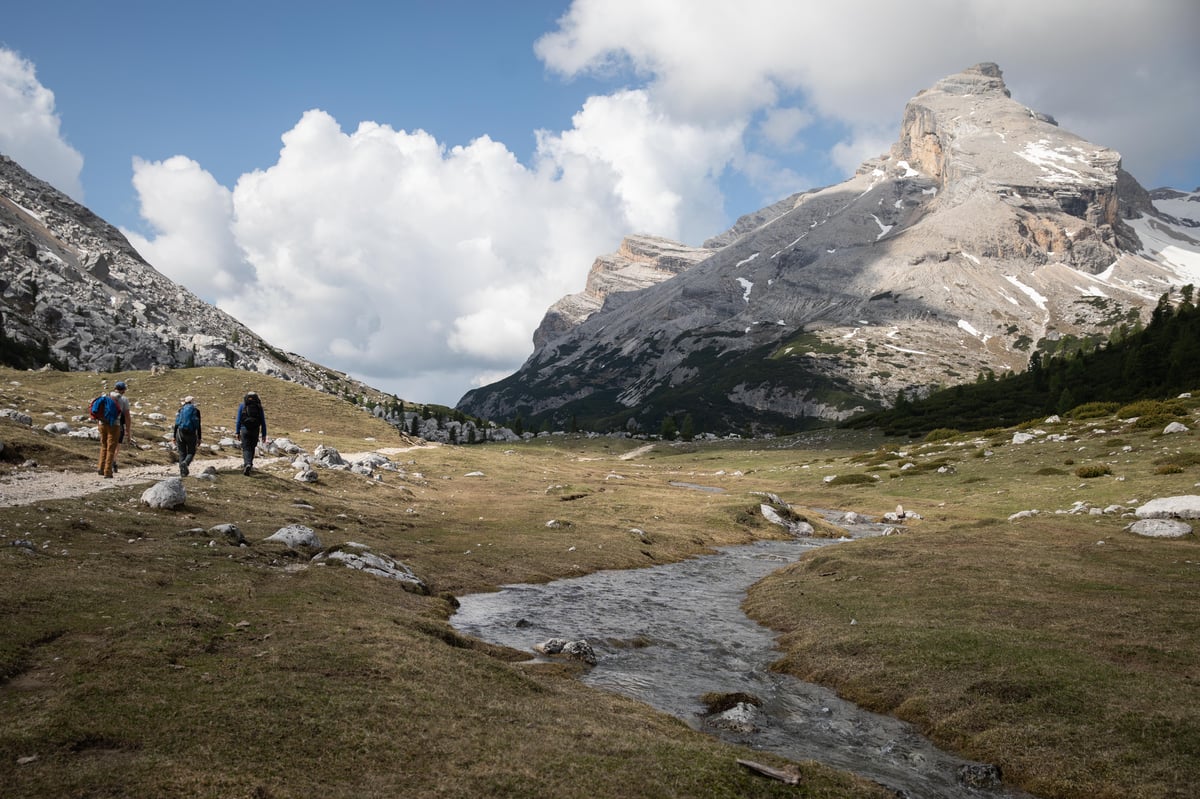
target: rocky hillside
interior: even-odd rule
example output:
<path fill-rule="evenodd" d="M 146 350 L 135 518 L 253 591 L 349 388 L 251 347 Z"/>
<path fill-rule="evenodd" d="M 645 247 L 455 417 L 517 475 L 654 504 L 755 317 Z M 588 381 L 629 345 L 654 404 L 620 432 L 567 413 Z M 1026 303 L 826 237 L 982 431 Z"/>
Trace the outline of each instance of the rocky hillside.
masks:
<path fill-rule="evenodd" d="M 981 64 L 941 80 L 909 101 L 892 151 L 866 163 L 843 184 L 799 194 L 746 219 L 708 244 L 720 247 L 710 258 L 671 279 L 624 297 L 556 338 L 543 340 L 516 375 L 464 395 L 458 408 L 485 417 L 655 430 L 666 415 L 691 414 L 699 429 L 771 429 L 839 419 L 944 385 L 975 380 L 981 373 L 1024 369 L 1034 351 L 1056 352 L 1146 315 L 1163 293 L 1200 280 L 1200 251 L 1191 194 L 1150 194 L 1122 169 L 1119 153 L 1060 129 L 1052 118 L 1013 101 L 996 64 Z M 1172 211 L 1156 210 L 1158 201 L 1171 201 Z"/>
<path fill-rule="evenodd" d="M 328 392 L 378 397 L 379 392 L 347 376 L 271 346 L 243 324 L 165 277 L 145 261 L 115 228 L 46 183 L 35 178 L 10 159 L 0 155 L 0 328 L 9 350 L 30 353 L 35 360 L 73 370 L 145 370 L 155 366 L 224 366 L 275 376 Z"/>

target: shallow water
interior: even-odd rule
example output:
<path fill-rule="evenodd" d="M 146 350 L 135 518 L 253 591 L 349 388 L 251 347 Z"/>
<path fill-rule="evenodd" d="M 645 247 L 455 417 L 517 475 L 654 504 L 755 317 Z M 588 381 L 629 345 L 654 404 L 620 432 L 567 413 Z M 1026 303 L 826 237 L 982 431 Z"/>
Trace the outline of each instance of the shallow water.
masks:
<path fill-rule="evenodd" d="M 977 765 L 939 750 L 902 721 L 863 710 L 821 687 L 769 671 L 769 664 L 780 657 L 771 632 L 746 617 L 739 607 L 750 585 L 813 548 L 831 543 L 811 538 L 726 548 L 715 554 L 673 564 L 634 570 L 609 571 L 538 585 L 510 585 L 495 593 L 465 596 L 452 622 L 459 631 L 487 641 L 526 651 L 551 637 L 589 641 L 600 661 L 582 677 L 584 683 L 633 697 L 726 740 L 800 760 L 816 760 L 872 779 L 907 797 L 939 799 L 966 797 L 1028 797 L 1016 791 L 970 789 L 959 782 L 960 768 Z M 719 729 L 704 721 L 699 697 L 707 692 L 752 694 L 764 702 L 749 718 L 750 729 Z"/>

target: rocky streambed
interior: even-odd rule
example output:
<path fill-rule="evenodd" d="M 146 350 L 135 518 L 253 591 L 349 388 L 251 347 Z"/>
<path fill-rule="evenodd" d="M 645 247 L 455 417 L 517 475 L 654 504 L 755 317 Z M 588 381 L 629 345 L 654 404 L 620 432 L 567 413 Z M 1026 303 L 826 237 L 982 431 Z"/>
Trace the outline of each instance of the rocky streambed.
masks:
<path fill-rule="evenodd" d="M 633 570 L 609 571 L 537 585 L 510 585 L 497 592 L 465 596 L 451 623 L 463 633 L 543 657 L 537 650 L 546 640 L 587 641 L 597 663 L 581 677 L 586 684 L 636 698 L 723 739 L 797 760 L 814 760 L 873 779 L 907 798 L 1028 797 L 1001 785 L 997 768 L 965 760 L 938 749 L 906 723 L 864 710 L 837 697 L 831 690 L 770 671 L 769 665 L 780 656 L 772 632 L 746 617 L 740 606 L 750 585 L 815 547 L 837 545 L 835 541 L 801 538 L 725 548 L 714 554 L 677 563 Z M 847 536 L 881 535 L 883 524 L 850 524 Z M 700 697 L 717 694 L 732 698 L 728 706 L 715 713 Z"/>

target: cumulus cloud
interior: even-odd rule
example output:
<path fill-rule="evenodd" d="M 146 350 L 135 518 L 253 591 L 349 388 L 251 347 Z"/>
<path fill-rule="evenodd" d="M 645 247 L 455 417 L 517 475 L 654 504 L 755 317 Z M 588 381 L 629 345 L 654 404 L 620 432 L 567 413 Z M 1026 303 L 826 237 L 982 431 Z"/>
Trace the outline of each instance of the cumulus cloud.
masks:
<path fill-rule="evenodd" d="M 1200 27 L 1200 5 L 1193 0 L 1164 0 L 1139 6 L 1120 0 L 922 0 L 898 15 L 891 0 L 853 0 L 826 4 L 747 0 L 575 0 L 556 28 L 539 39 L 534 50 L 550 70 L 567 78 L 596 72 L 624 88 L 584 100 L 567 130 L 538 130 L 534 156 L 523 164 L 505 144 L 484 136 L 462 145 L 368 121 L 346 130 L 324 110 L 310 110 L 285 134 L 276 162 L 223 187 L 202 165 L 185 157 L 134 162 L 134 183 L 150 236 L 128 235 L 157 268 L 241 319 L 274 344 L 347 371 L 408 399 L 453 403 L 466 388 L 492 381 L 514 369 L 530 353 L 532 332 L 548 306 L 564 294 L 581 290 L 588 265 L 629 233 L 646 232 L 696 244 L 723 228 L 722 180 L 755 186 L 766 202 L 848 176 L 861 161 L 887 151 L 908 98 L 942 77 L 984 60 L 999 63 L 1016 100 L 1055 115 L 1066 128 L 1122 151 L 1127 167 L 1146 184 L 1170 183 L 1169 170 L 1182 157 L 1195 158 L 1194 132 L 1200 125 L 1200 51 L 1191 39 Z M 31 65 L 0 49 L 0 115 L 26 114 L 30 121 L 0 127 L 27 148 L 43 147 L 77 185 L 80 160 L 59 138 L 52 96 L 37 84 Z"/>
<path fill-rule="evenodd" d="M 22 165 L 29 172 L 53 185 L 76 200 L 82 202 L 83 192 L 80 176 L 84 157 L 63 139 L 53 93 L 39 83 L 33 64 L 13 52 L 0 46 L 0 118 L 5 122 L 0 127 L 0 151 Z"/>
<path fill-rule="evenodd" d="M 675 237 L 709 234 L 722 212 L 715 178 L 738 145 L 738 128 L 674 122 L 637 91 L 592 100 L 576 115 L 573 129 L 562 133 L 540 132 L 534 162 L 526 167 L 502 144 L 485 137 L 451 148 L 422 131 L 401 131 L 367 121 L 348 133 L 325 111 L 311 110 L 286 134 L 276 164 L 242 176 L 230 192 L 194 162 L 184 157 L 135 164 L 135 184 L 152 236 L 127 235 L 156 267 L 245 322 L 272 343 L 350 372 L 410 399 L 454 403 L 466 388 L 514 369 L 531 351 L 531 334 L 549 305 L 565 294 L 581 290 L 588 266 L 597 255 L 614 250 L 623 234 L 644 230 Z"/>
<path fill-rule="evenodd" d="M 567 76 L 628 70 L 644 81 L 655 102 L 679 118 L 713 120 L 740 118 L 765 111 L 778 120 L 778 109 L 794 106 L 843 131 L 835 139 L 822 142 L 832 162 L 843 168 L 878 154 L 879 129 L 895 130 L 906 100 L 941 77 L 982 61 L 1000 63 L 1015 99 L 1052 114 L 1080 135 L 1119 150 L 1136 175 L 1153 184 L 1195 154 L 1194 133 L 1200 123 L 1200 104 L 1190 101 L 1200 93 L 1200 51 L 1193 39 L 1200 26 L 1200 5 L 1191 0 L 1169 0 L 1141 5 L 1118 0 L 973 0 L 928 0 L 906 6 L 901 17 L 890 0 L 854 0 L 826 4 L 747 0 L 734 4 L 718 0 L 575 0 L 557 29 L 540 38 L 535 48 L 549 67 Z"/>

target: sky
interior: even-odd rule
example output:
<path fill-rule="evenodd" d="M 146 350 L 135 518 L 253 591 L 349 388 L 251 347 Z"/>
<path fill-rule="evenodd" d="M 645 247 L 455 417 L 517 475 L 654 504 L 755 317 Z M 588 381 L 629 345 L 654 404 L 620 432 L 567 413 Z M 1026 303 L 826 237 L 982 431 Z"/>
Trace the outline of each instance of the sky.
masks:
<path fill-rule="evenodd" d="M 464 392 L 512 373 L 532 352 L 532 333 L 553 301 L 583 289 L 590 263 L 632 233 L 651 233 L 698 246 L 738 218 L 797 191 L 838 183 L 896 141 L 905 103 L 919 91 L 980 61 L 999 63 L 1014 100 L 1055 117 L 1063 128 L 1122 153 L 1124 167 L 1146 187 L 1200 187 L 1200 3 L 1195 0 L 909 0 L 738 0 L 496 0 L 422 1 L 211 0 L 203 4 L 137 0 L 18 3 L 0 18 L 0 151 L 117 226 L 156 269 L 247 324 L 273 345 L 342 371 L 409 401 L 454 405 Z"/>

